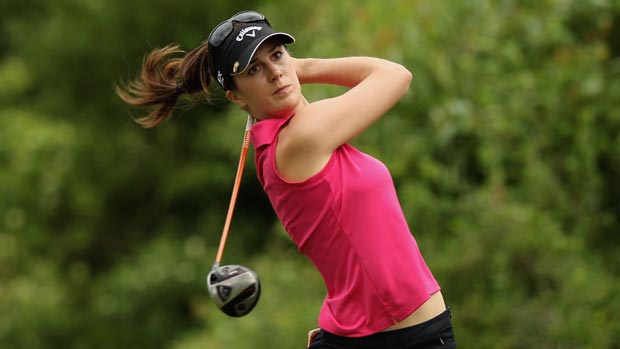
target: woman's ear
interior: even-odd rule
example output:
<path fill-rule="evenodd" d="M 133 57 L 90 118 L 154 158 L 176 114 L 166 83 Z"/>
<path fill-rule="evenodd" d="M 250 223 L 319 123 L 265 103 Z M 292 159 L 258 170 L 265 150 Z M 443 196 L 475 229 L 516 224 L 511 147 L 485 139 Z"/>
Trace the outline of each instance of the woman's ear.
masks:
<path fill-rule="evenodd" d="M 247 105 L 243 100 L 243 99 L 236 91 L 232 90 L 228 90 L 227 89 L 226 94 L 227 99 L 233 103 L 238 105 L 241 109 L 244 109 Z"/>

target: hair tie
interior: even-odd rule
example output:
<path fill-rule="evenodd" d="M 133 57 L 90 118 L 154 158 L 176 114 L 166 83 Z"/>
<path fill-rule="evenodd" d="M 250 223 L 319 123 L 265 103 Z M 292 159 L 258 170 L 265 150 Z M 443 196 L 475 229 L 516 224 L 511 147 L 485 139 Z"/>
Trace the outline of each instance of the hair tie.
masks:
<path fill-rule="evenodd" d="M 178 83 L 177 82 L 175 91 L 177 95 L 180 95 L 184 93 L 183 89 L 182 88 L 182 83 Z"/>

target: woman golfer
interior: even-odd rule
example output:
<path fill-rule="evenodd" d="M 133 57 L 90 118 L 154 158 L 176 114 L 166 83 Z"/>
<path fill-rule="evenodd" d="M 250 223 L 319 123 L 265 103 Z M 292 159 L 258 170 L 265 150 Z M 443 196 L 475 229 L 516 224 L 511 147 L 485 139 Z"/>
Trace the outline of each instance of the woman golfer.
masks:
<path fill-rule="evenodd" d="M 218 25 L 205 42 L 181 58 L 169 58 L 180 51 L 177 45 L 151 52 L 147 57 L 140 76 L 117 92 L 130 105 L 158 107 L 151 114 L 137 121 L 147 128 L 170 118 L 178 97 L 183 93 L 208 97 L 208 85 L 213 79 L 224 90 L 228 99 L 251 115 L 257 121 L 251 132 L 258 178 L 285 229 L 301 252 L 309 257 L 324 279 L 327 294 L 318 316 L 319 329 L 309 333 L 309 348 L 455 348 L 450 312 L 445 304 L 438 284 L 427 266 L 411 233 L 399 203 L 389 170 L 380 161 L 347 144 L 374 123 L 406 94 L 412 79 L 411 73 L 401 65 L 378 58 L 352 57 L 329 59 L 297 59 L 290 56 L 285 45 L 295 42 L 291 35 L 273 30 L 263 15 L 253 11 L 243 11 Z M 310 103 L 303 97 L 300 86 L 311 83 L 332 84 L 349 88 L 343 95 Z"/>

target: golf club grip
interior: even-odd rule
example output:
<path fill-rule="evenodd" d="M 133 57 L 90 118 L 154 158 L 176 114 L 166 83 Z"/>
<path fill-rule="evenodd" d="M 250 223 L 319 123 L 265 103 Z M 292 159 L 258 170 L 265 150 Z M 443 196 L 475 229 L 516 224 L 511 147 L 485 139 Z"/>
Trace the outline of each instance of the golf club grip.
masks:
<path fill-rule="evenodd" d="M 252 124 L 252 118 L 248 115 L 248 121 L 244 135 L 240 158 L 234 183 L 228 210 L 216 258 L 215 263 L 220 264 L 223 255 L 223 251 L 225 247 L 230 226 L 235 206 L 244 166 L 249 146 L 251 126 Z"/>

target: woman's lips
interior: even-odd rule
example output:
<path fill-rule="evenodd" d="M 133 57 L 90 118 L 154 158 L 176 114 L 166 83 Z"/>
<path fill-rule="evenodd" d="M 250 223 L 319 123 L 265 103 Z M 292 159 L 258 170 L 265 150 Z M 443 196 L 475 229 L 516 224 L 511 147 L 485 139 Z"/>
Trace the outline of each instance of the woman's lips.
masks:
<path fill-rule="evenodd" d="M 279 94 L 287 90 L 290 86 L 291 85 L 286 85 L 284 86 L 283 86 L 279 88 L 273 93 L 274 95 Z"/>

